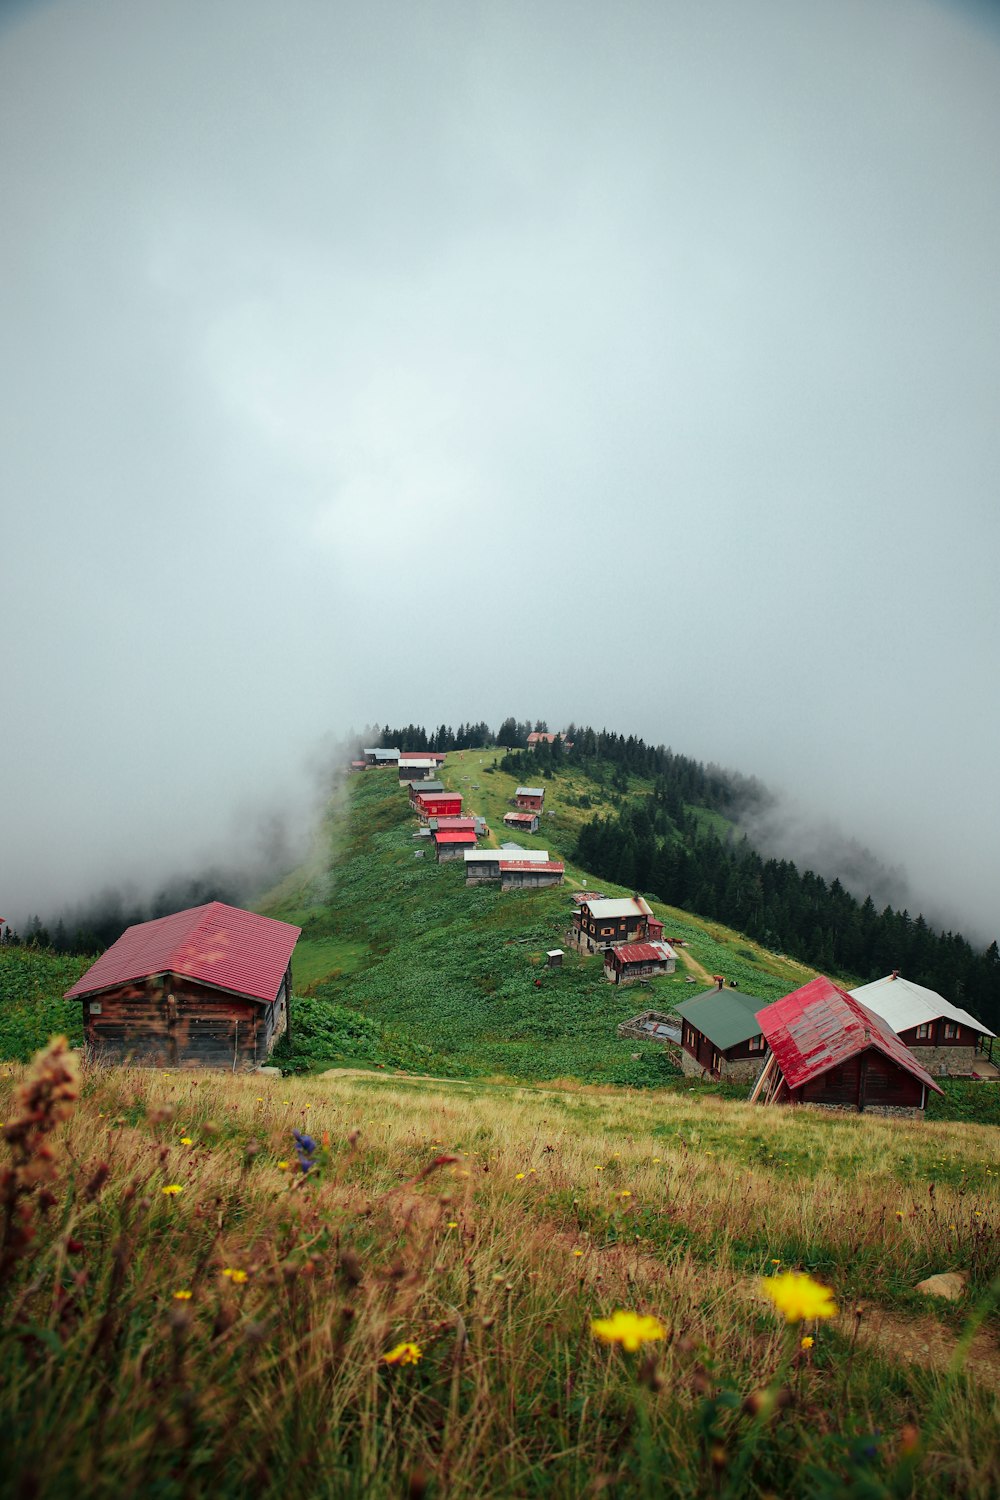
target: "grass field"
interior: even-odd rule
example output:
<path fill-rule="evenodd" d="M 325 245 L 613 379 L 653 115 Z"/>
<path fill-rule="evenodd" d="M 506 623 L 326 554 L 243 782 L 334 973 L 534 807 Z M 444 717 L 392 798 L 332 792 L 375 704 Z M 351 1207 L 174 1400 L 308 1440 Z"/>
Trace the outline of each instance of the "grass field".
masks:
<path fill-rule="evenodd" d="M 427 1083 L 375 1075 L 280 1079 L 91 1070 L 80 1102 L 49 1135 L 38 1135 L 54 1090 L 35 1088 L 28 1111 L 14 1093 L 24 1070 L 8 1067 L 0 1087 L 8 1143 L 0 1288 L 3 1322 L 0 1411 L 16 1446 L 7 1448 L 0 1491 L 20 1495 L 282 1496 L 713 1496 L 994 1496 L 1000 1488 L 996 1321 L 970 1327 L 997 1287 L 1000 1161 L 995 1130 L 763 1110 L 671 1093 Z M 833 1290 L 840 1314 L 827 1321 L 787 1327 L 760 1294 L 760 1280 L 796 1265 Z M 634 1354 L 596 1340 L 589 1323 L 620 1309 L 657 1319 L 664 1335 Z M 963 1306 L 919 1303 L 911 1287 L 929 1272 L 956 1268 L 970 1277 Z M 293 1128 L 312 1135 L 316 1168 L 303 1176 L 293 1148 Z M 387 1364 L 385 1354 L 413 1343 L 412 1364 Z"/>

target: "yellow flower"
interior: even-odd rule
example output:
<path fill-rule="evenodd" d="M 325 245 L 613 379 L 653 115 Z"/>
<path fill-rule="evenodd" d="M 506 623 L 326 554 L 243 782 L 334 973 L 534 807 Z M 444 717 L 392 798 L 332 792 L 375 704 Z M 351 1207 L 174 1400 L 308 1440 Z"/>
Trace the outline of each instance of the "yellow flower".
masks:
<path fill-rule="evenodd" d="M 289 1165 L 288 1160 L 279 1160 L 277 1163 L 278 1168 L 284 1171 L 288 1169 Z"/>
<path fill-rule="evenodd" d="M 814 1344 L 814 1338 L 807 1335 L 800 1340 L 800 1347 L 804 1350 L 808 1350 L 812 1348 Z"/>
<path fill-rule="evenodd" d="M 523 1172 L 515 1174 L 515 1180 L 523 1180 L 526 1175 Z"/>
<path fill-rule="evenodd" d="M 244 1270 L 236 1268 L 224 1268 L 221 1273 L 223 1277 L 230 1279 L 233 1284 L 242 1284 L 246 1282 L 248 1278 L 248 1273 Z"/>
<path fill-rule="evenodd" d="M 182 1185 L 176 1184 L 171 1184 L 165 1186 L 161 1189 L 162 1193 L 169 1196 L 177 1195 L 183 1191 Z"/>
<path fill-rule="evenodd" d="M 784 1316 L 786 1323 L 793 1324 L 808 1320 L 834 1317 L 838 1312 L 832 1290 L 817 1282 L 807 1274 L 793 1271 L 763 1279 L 760 1284 L 762 1292 Z"/>
<path fill-rule="evenodd" d="M 184 1301 L 192 1299 L 192 1291 L 188 1289 L 179 1289 L 172 1294 L 174 1300 Z"/>
<path fill-rule="evenodd" d="M 626 1199 L 632 1196 L 631 1191 L 629 1190 L 623 1190 L 619 1195 L 621 1199 Z"/>
<path fill-rule="evenodd" d="M 636 1352 L 644 1343 L 661 1340 L 666 1337 L 666 1328 L 657 1318 L 647 1315 L 639 1315 L 619 1308 L 609 1319 L 592 1319 L 590 1325 L 593 1335 L 603 1343 L 621 1345 L 627 1352 Z"/>
<path fill-rule="evenodd" d="M 450 1229 L 458 1227 L 457 1221 L 449 1221 L 446 1227 Z"/>
<path fill-rule="evenodd" d="M 382 1362 L 391 1365 L 405 1365 L 416 1364 L 422 1358 L 422 1351 L 418 1343 L 406 1341 L 399 1344 L 382 1356 Z"/>
<path fill-rule="evenodd" d="M 180 1138 L 180 1144 L 185 1146 L 189 1146 L 193 1145 L 193 1139 L 188 1136 L 184 1136 Z"/>
<path fill-rule="evenodd" d="M 575 1249 L 572 1254 L 576 1257 L 581 1257 L 584 1253 L 582 1249 Z"/>
<path fill-rule="evenodd" d="M 780 1266 L 782 1260 L 778 1259 L 772 1259 L 771 1264 L 775 1266 L 775 1267 Z"/>

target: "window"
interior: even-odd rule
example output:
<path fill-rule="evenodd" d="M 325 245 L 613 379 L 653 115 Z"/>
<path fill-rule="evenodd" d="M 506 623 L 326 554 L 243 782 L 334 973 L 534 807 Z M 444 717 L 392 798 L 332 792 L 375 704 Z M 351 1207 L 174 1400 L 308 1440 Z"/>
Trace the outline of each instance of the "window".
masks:
<path fill-rule="evenodd" d="M 752 1051 L 763 1050 L 763 1037 L 759 1034 L 758 1036 L 749 1038 L 749 1050 Z"/>
<path fill-rule="evenodd" d="M 929 1037 L 930 1031 L 929 1023 L 924 1023 L 917 1026 L 916 1035 L 918 1039 L 925 1039 Z"/>
<path fill-rule="evenodd" d="M 613 926 L 606 926 L 601 928 L 601 936 L 609 936 L 613 935 L 614 931 Z"/>
<path fill-rule="evenodd" d="M 946 1039 L 958 1038 L 958 1029 L 954 1023 L 946 1022 L 944 1028 L 944 1035 Z"/>
<path fill-rule="evenodd" d="M 717 1073 L 721 1072 L 722 1062 L 719 1052 L 713 1051 L 713 1071 Z"/>

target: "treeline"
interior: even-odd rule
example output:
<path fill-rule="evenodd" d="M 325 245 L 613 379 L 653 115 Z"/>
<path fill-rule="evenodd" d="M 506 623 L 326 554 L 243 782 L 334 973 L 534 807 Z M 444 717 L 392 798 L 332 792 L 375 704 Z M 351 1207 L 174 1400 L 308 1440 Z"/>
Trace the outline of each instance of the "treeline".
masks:
<path fill-rule="evenodd" d="M 44 922 L 38 914 L 31 917 L 20 934 L 8 927 L 1 940 L 12 946 L 22 945 L 57 953 L 96 954 L 105 950 L 130 926 L 215 900 L 238 906 L 249 894 L 246 882 L 231 874 L 216 874 L 168 883 L 149 899 L 141 900 L 133 895 L 112 890 L 104 891 L 88 903 L 64 909 L 54 920 Z"/>
<path fill-rule="evenodd" d="M 403 750 L 414 751 L 434 750 L 439 751 L 459 750 L 491 747 L 497 742 L 485 721 L 477 724 L 460 724 L 456 730 L 444 724 L 429 732 L 423 727 L 410 724 L 404 727 L 392 728 L 387 724 L 381 731 L 378 742 L 379 748 L 397 747 Z"/>
<path fill-rule="evenodd" d="M 869 896 L 860 902 L 835 879 L 831 882 L 786 860 L 762 857 L 745 838 L 720 833 L 658 786 L 654 794 L 622 810 L 614 818 L 595 818 L 582 827 L 574 857 L 594 876 L 650 893 L 665 902 L 727 924 L 770 949 L 786 953 L 815 967 L 871 980 L 897 969 L 909 979 L 942 993 L 969 1010 L 993 1030 L 1000 1030 L 1000 953 L 996 940 L 983 952 L 977 952 L 961 934 L 934 931 L 923 918 L 887 906 L 879 912 Z"/>

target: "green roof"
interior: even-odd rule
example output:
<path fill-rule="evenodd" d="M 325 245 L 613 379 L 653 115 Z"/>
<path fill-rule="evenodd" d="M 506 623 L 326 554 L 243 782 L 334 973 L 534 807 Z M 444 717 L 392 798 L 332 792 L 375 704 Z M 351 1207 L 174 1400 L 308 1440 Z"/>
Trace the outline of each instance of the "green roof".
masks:
<path fill-rule="evenodd" d="M 764 1008 L 768 1002 L 733 989 L 716 989 L 696 995 L 674 1007 L 676 1013 L 702 1033 L 719 1051 L 724 1051 L 760 1033 L 761 1028 L 756 1018 L 756 1012 Z"/>

